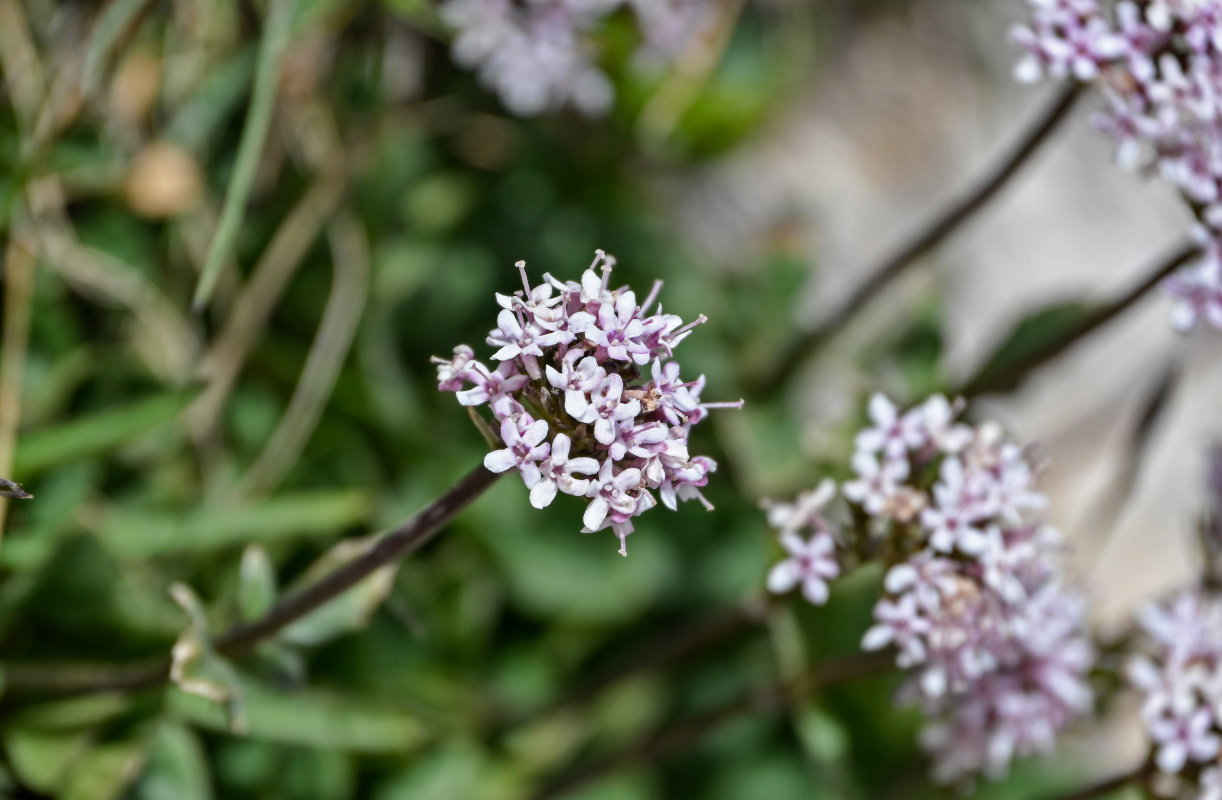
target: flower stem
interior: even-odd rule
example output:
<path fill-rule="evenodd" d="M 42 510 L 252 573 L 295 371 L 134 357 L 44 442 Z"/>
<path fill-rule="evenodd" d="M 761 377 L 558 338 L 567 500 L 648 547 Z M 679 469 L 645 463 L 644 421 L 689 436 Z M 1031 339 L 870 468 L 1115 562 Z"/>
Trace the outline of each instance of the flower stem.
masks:
<path fill-rule="evenodd" d="M 1088 314 L 1054 338 L 1030 350 L 1001 370 L 986 364 L 978 373 L 963 384 L 956 393 L 968 397 L 1015 389 L 1028 374 L 1066 350 L 1078 341 L 1121 314 L 1160 284 L 1171 274 L 1200 252 L 1200 246 L 1194 242 L 1188 241 L 1177 245 L 1155 261 L 1153 268 L 1145 272 L 1146 277 L 1120 297 Z"/>
<path fill-rule="evenodd" d="M 1081 85 L 1071 81 L 1061 88 L 1052 102 L 1026 131 L 1016 145 L 965 194 L 952 201 L 914 237 L 868 272 L 870 276 L 856 288 L 839 309 L 817 326 L 793 340 L 765 373 L 753 382 L 753 394 L 762 395 L 775 391 L 789 380 L 806 360 L 844 327 L 864 306 L 910 267 L 922 256 L 982 209 L 1038 150 L 1068 115 L 1081 93 Z"/>
<path fill-rule="evenodd" d="M 401 558 L 425 543 L 456 515 L 492 485 L 500 476 L 479 465 L 445 493 L 414 516 L 380 538 L 372 548 L 315 583 L 283 598 L 261 618 L 234 626 L 215 638 L 213 645 L 217 652 L 229 656 L 242 655 L 258 643 L 336 597 L 378 569 Z M 6 694 L 20 693 L 61 696 L 77 695 L 105 691 L 142 689 L 160 685 L 168 680 L 170 660 L 166 658 L 119 666 L 81 665 L 57 669 L 44 665 L 3 665 Z"/>

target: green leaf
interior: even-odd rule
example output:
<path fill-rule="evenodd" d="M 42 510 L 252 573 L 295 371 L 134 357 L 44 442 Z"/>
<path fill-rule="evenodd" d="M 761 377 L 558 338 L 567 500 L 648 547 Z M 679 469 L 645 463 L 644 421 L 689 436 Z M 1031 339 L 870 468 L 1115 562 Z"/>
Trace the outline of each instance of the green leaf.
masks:
<path fill-rule="evenodd" d="M 252 620 L 264 615 L 274 604 L 278 593 L 275 570 L 264 548 L 257 544 L 251 544 L 244 550 L 241 561 L 238 588 L 238 606 L 243 619 Z"/>
<path fill-rule="evenodd" d="M 106 744 L 90 750 L 73 764 L 56 796 L 65 800 L 114 800 L 122 795 L 138 776 L 143 766 L 147 752 L 147 740 L 139 739 Z"/>
<path fill-rule="evenodd" d="M 195 391 L 173 391 L 140 400 L 125 406 L 96 412 L 50 428 L 32 432 L 19 440 L 15 458 L 14 473 L 24 480 L 45 470 L 105 452 L 128 442 L 175 418 L 194 399 Z"/>
<path fill-rule="evenodd" d="M 133 800 L 210 800 L 213 796 L 210 773 L 205 751 L 197 735 L 184 725 L 171 721 L 163 721 L 159 726 L 152 740 L 145 774 L 133 791 Z"/>
<path fill-rule="evenodd" d="M 120 558 L 144 558 L 176 554 L 196 554 L 254 542 L 266 543 L 285 539 L 336 534 L 367 519 L 370 513 L 370 502 L 365 492 L 357 490 L 332 490 L 293 494 L 283 494 L 254 506 L 238 507 L 206 507 L 184 513 L 158 513 L 120 507 L 105 516 L 100 526 L 99 538 L 107 549 Z"/>
<path fill-rule="evenodd" d="M 395 754 L 401 756 L 420 747 L 431 737 L 426 725 L 415 715 L 392 708 L 388 703 L 347 695 L 338 695 L 310 689 L 293 692 L 270 689 L 250 680 L 241 680 L 248 736 L 280 743 L 332 749 L 348 752 Z M 176 718 L 216 732 L 229 733 L 228 723 L 222 710 L 214 704 L 174 688 L 169 691 L 167 704 L 171 714 Z"/>
<path fill-rule="evenodd" d="M 1064 341 L 1072 338 L 1075 332 L 1090 324 L 1090 319 L 1100 312 L 1097 308 L 1080 302 L 1072 302 L 1045 308 L 1021 320 L 1009 335 L 965 386 L 964 393 L 971 395 L 987 392 L 1002 392 L 1015 389 L 1031 365 L 1039 363 L 1057 352 Z"/>
<path fill-rule="evenodd" d="M 289 42 L 292 23 L 295 15 L 296 0 L 271 0 L 265 22 L 249 109 L 242 133 L 231 179 L 227 188 L 224 206 L 193 299 L 193 306 L 198 308 L 207 302 L 224 266 L 244 217 L 248 198 L 253 186 L 273 112 L 283 56 Z"/>
<path fill-rule="evenodd" d="M 90 739 L 88 732 L 54 732 L 22 727 L 10 727 L 3 732 L 4 747 L 8 762 L 22 784 L 40 793 L 49 794 L 55 790 L 68 766 L 86 750 Z"/>

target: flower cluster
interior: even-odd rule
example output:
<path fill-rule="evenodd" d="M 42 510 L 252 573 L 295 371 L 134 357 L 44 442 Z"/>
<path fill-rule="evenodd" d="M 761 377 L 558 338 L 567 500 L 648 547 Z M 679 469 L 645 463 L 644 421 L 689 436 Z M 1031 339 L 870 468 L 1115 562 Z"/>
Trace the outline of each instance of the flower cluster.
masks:
<path fill-rule="evenodd" d="M 1128 680 L 1142 696 L 1141 719 L 1153 745 L 1153 761 L 1170 794 L 1178 797 L 1211 800 L 1222 798 L 1222 619 L 1222 599 L 1199 590 L 1189 590 L 1163 604 L 1147 607 L 1138 619 L 1147 645 L 1142 653 L 1132 656 L 1127 665 Z"/>
<path fill-rule="evenodd" d="M 605 17 L 625 6 L 632 7 L 649 53 L 666 58 L 675 55 L 695 32 L 702 28 L 713 5 L 707 0 L 446 0 L 441 9 L 444 20 L 457 31 L 452 46 L 454 61 L 466 68 L 477 69 L 482 83 L 500 96 L 503 105 L 518 116 L 529 116 L 570 106 L 587 115 L 601 115 L 609 110 L 614 94 L 611 82 L 596 64 L 597 50 L 590 34 Z"/>
<path fill-rule="evenodd" d="M 836 489 L 829 482 L 792 505 L 769 504 L 770 522 L 779 529 L 789 557 L 773 568 L 767 584 L 774 591 L 785 591 L 801 582 L 807 599 L 817 603 L 827 599 L 826 580 L 839 574 L 841 562 L 881 554 L 891 565 L 884 582 L 885 594 L 875 607 L 875 621 L 862 640 L 865 649 L 895 648 L 897 664 L 911 673 L 901 693 L 903 700 L 920 703 L 931 719 L 921 739 L 935 757 L 935 776 L 949 782 L 975 773 L 1000 774 L 1013 758 L 1050 750 L 1057 732 L 1093 702 L 1085 677 L 1093 661 L 1093 650 L 1084 631 L 1081 601 L 1065 587 L 1057 566 L 1062 551 L 1058 533 L 1038 519 L 1045 498 L 1035 490 L 1033 470 L 1023 449 L 1005 438 L 996 423 L 970 427 L 957 421 L 958 407 L 939 395 L 904 413 L 879 394 L 869 404 L 871 425 L 857 435 L 853 467 L 856 477 L 841 486 L 854 526 L 829 525 L 825 510 Z M 814 535 L 806 542 L 795 534 L 797 527 L 809 527 Z"/>
<path fill-rule="evenodd" d="M 530 492 L 530 502 L 539 509 L 550 504 L 558 492 L 588 498 L 583 533 L 610 528 L 621 541 L 620 553 L 626 555 L 626 539 L 633 530 L 633 518 L 657 504 L 653 492 L 673 511 L 678 500 L 697 499 L 712 508 L 700 491 L 717 464 L 709 457 L 688 455 L 688 433 L 713 407 L 741 407 L 742 403 L 706 403 L 700 399 L 706 380 L 683 381 L 672 351 L 705 317 L 687 324 L 654 304 L 662 282 L 657 282 L 641 304 L 627 287 L 612 289 L 609 282 L 615 260 L 600 251 L 579 282 L 562 282 L 547 274 L 539 286 L 530 287 L 523 262 L 517 262 L 524 290 L 496 297 L 501 310 L 486 343 L 498 348 L 490 358 L 500 364 L 493 369 L 475 359 L 471 347 L 459 345 L 450 359 L 436 358 L 440 390 L 455 392 L 461 405 L 490 407 L 503 447 L 486 455 L 484 465 L 494 473 L 517 469 Z"/>
<path fill-rule="evenodd" d="M 1026 52 L 1015 69 L 1020 80 L 1032 81 L 1046 74 L 1096 84 L 1106 100 L 1106 110 L 1097 117 L 1097 126 L 1116 141 L 1118 161 L 1127 168 L 1153 168 L 1179 189 L 1198 218 L 1197 233 L 1205 248 L 1201 257 L 1167 281 L 1166 287 L 1177 303 L 1172 324 L 1185 332 L 1202 322 L 1222 331 L 1222 0 L 1123 0 L 1115 4 L 1114 15 L 1106 15 L 1095 0 L 1028 0 L 1033 7 L 1032 25 L 1014 28 L 1011 39 Z"/>

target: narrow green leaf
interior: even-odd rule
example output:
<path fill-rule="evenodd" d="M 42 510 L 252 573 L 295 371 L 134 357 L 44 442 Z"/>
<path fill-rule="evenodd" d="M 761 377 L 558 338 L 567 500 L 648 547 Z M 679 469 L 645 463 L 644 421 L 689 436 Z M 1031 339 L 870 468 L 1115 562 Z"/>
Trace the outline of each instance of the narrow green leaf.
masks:
<path fill-rule="evenodd" d="M 357 697 L 330 694 L 315 690 L 291 692 L 268 689 L 250 680 L 242 680 L 248 736 L 278 743 L 375 754 L 390 753 L 400 756 L 421 746 L 430 737 L 425 725 L 416 715 L 388 708 L 385 703 Z M 213 731 L 228 732 L 227 722 L 221 709 L 203 699 L 172 689 L 168 696 L 168 706 L 171 714 L 177 718 Z"/>
<path fill-rule="evenodd" d="M 150 0 L 114 0 L 100 15 L 88 43 L 85 54 L 83 70 L 83 91 L 86 96 L 93 96 L 100 85 L 105 71 L 105 62 L 123 34 L 135 20 Z"/>
<path fill-rule="evenodd" d="M 184 725 L 166 720 L 160 724 L 151 744 L 146 772 L 133 793 L 134 800 L 211 800 L 213 794 L 209 768 L 206 755 L 197 735 Z"/>
<path fill-rule="evenodd" d="M 272 0 L 266 19 L 250 106 L 242 133 L 233 173 L 227 189 L 224 207 L 193 298 L 193 306 L 198 309 L 207 302 L 217 281 L 226 258 L 231 250 L 242 220 L 260 160 L 274 107 L 283 54 L 288 44 L 297 0 Z"/>
<path fill-rule="evenodd" d="M 64 777 L 63 784 L 56 796 L 65 800 L 114 800 L 121 797 L 138 776 L 144 764 L 147 753 L 147 741 L 142 738 L 105 744 L 91 749 L 75 762 Z"/>
<path fill-rule="evenodd" d="M 255 69 L 257 58 L 257 48 L 253 45 L 238 50 L 229 60 L 211 70 L 204 84 L 174 115 L 165 129 L 164 138 L 181 145 L 187 150 L 198 155 L 206 149 L 210 140 L 247 92 Z"/>
<path fill-rule="evenodd" d="M 45 470 L 108 451 L 137 437 L 176 417 L 194 398 L 196 391 L 173 391 L 141 400 L 126 406 L 96 412 L 57 426 L 33 432 L 19 440 L 15 460 L 14 472 L 24 480 Z"/>
<path fill-rule="evenodd" d="M 84 752 L 88 746 L 89 736 L 88 732 L 50 732 L 11 725 L 4 733 L 4 749 L 8 763 L 24 786 L 41 793 L 50 794 L 56 789 L 67 767 Z"/>
<path fill-rule="evenodd" d="M 964 394 L 973 395 L 988 391 L 1007 391 L 1016 387 L 1031 363 L 1038 363 L 1055 353 L 1066 341 L 1072 340 L 1076 331 L 1090 325 L 1092 319 L 1099 313 L 1098 309 L 1082 303 L 1072 302 L 1044 308 L 1022 319 L 1009 335 L 971 379 L 965 383 Z"/>
<path fill-rule="evenodd" d="M 264 543 L 291 538 L 333 534 L 367 519 L 370 513 L 370 502 L 366 493 L 359 490 L 313 491 L 294 495 L 283 494 L 250 507 L 206 507 L 187 513 L 155 513 L 117 508 L 103 520 L 99 533 L 100 541 L 115 555 L 122 558 L 143 558 L 176 554 L 194 554 L 256 542 Z"/>
<path fill-rule="evenodd" d="M 244 550 L 240 566 L 238 590 L 238 606 L 243 619 L 252 620 L 262 616 L 271 608 L 276 599 L 278 591 L 275 571 L 264 548 L 256 544 L 251 544 Z"/>

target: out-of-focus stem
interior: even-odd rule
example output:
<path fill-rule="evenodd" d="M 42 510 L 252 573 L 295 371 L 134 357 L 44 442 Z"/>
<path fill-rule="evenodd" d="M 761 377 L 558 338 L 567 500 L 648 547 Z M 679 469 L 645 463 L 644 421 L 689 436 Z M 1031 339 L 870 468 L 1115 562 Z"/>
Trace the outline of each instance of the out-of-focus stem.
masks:
<path fill-rule="evenodd" d="M 967 397 L 1016 388 L 1026 376 L 1129 308 L 1160 284 L 1171 274 L 1200 252 L 1199 245 L 1189 241 L 1177 245 L 1155 261 L 1153 267 L 1145 272 L 1146 276 L 1126 293 L 1084 317 L 1057 337 L 1026 353 L 1020 361 L 1008 366 L 1003 372 L 984 369 L 965 383 L 957 392 Z"/>
<path fill-rule="evenodd" d="M 501 476 L 488 470 L 480 464 L 444 494 L 400 526 L 382 536 L 372 548 L 315 583 L 285 597 L 261 618 L 234 626 L 214 639 L 213 647 L 219 654 L 231 656 L 241 655 L 263 640 L 336 597 L 378 569 L 403 557 L 425 543 L 455 516 L 493 484 Z M 170 658 L 119 666 L 79 665 L 58 669 L 48 666 L 3 665 L 6 695 L 25 694 L 65 696 L 117 690 L 133 690 L 160 685 L 169 679 Z"/>
<path fill-rule="evenodd" d="M 867 273 L 869 277 L 855 289 L 839 309 L 817 326 L 793 340 L 762 376 L 753 380 L 752 394 L 761 395 L 774 391 L 786 383 L 807 359 L 843 328 L 864 306 L 910 267 L 922 256 L 982 209 L 1031 158 L 1068 115 L 1081 93 L 1080 85 L 1071 83 L 1060 88 L 1054 100 L 1030 126 L 1015 146 L 965 193 L 946 206 L 916 235 Z"/>
<path fill-rule="evenodd" d="M 35 257 L 32 249 L 21 232 L 15 232 L 6 249 L 3 263 L 4 285 L 4 317 L 0 360 L 0 476 L 10 476 L 13 463 L 21 411 L 22 388 L 28 344 Z M 2 539 L 8 501 L 4 495 L 0 495 L 0 539 Z"/>

